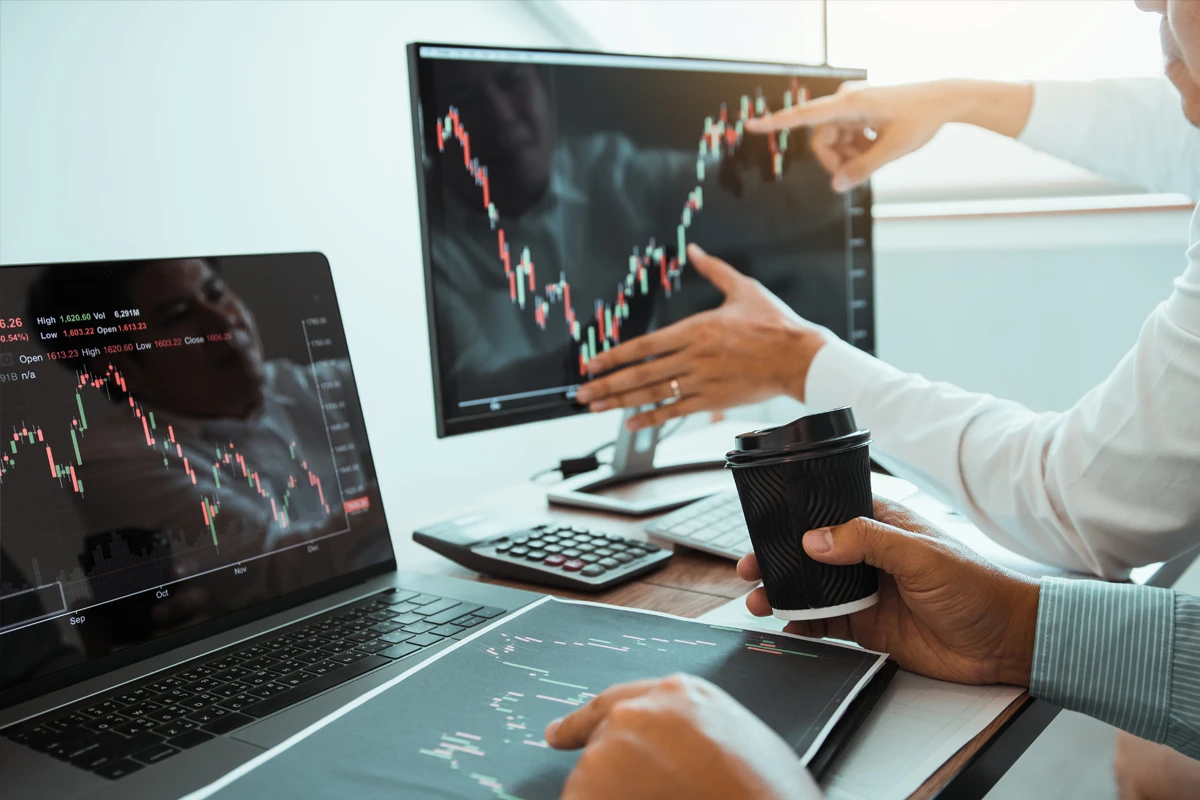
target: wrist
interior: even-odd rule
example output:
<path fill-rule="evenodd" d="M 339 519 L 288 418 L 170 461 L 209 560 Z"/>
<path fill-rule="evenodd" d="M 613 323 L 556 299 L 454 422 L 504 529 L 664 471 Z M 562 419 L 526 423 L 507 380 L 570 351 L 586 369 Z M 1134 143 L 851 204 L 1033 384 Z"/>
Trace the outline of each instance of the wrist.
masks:
<path fill-rule="evenodd" d="M 1025 576 L 1013 576 L 1015 580 L 1014 595 L 1006 617 L 1004 633 L 1001 639 L 1001 651 L 992 682 L 1026 687 L 1030 685 L 1033 656 L 1036 642 L 1037 621 L 1041 584 L 1039 580 Z"/>
<path fill-rule="evenodd" d="M 782 377 L 782 389 L 780 393 L 804 403 L 807 379 L 816 355 L 825 344 L 825 337 L 819 329 L 806 326 L 795 326 L 785 330 L 783 347 L 776 352 L 786 353 L 787 357 L 782 362 L 786 371 Z"/>
<path fill-rule="evenodd" d="M 949 121 L 973 125 L 1015 139 L 1024 127 L 1032 108 L 1033 88 L 1031 84 L 975 80 L 950 80 L 943 82 L 945 105 Z"/>

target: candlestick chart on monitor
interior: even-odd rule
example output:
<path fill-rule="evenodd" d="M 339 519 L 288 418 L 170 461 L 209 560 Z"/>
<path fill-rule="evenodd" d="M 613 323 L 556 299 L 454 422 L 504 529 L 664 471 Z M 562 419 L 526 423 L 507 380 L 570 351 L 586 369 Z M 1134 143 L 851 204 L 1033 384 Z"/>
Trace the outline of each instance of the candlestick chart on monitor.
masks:
<path fill-rule="evenodd" d="M 672 239 L 664 237 L 664 245 L 653 236 L 643 245 L 632 244 L 628 260 L 628 271 L 617 282 L 610 297 L 584 301 L 583 323 L 572 301 L 571 284 L 564 270 L 559 269 L 556 280 L 539 284 L 536 262 L 530 247 L 516 243 L 521 255 L 514 260 L 513 242 L 507 240 L 499 209 L 492 199 L 488 167 L 471 154 L 471 134 L 458 109 L 452 105 L 435 122 L 438 152 L 450 158 L 455 145 L 461 154 L 462 166 L 476 182 L 491 231 L 495 232 L 497 265 L 503 267 L 511 302 L 521 312 L 530 312 L 543 332 L 551 325 L 569 336 L 577 350 L 578 374 L 581 379 L 588 377 L 588 363 L 599 352 L 621 343 L 621 330 L 629 315 L 629 297 L 650 295 L 652 291 L 660 291 L 667 299 L 682 288 L 681 276 L 687 263 L 688 232 L 704 208 L 704 181 L 723 160 L 739 157 L 746 135 L 743 127 L 748 120 L 771 113 L 771 108 L 759 87 L 754 98 L 742 94 L 733 119 L 726 104 L 721 103 L 718 115 L 704 118 L 695 165 L 696 184 L 683 202 Z M 767 135 L 766 163 L 774 180 L 782 180 L 789 135 L 787 130 Z M 794 77 L 782 97 L 782 109 L 807 103 L 810 92 Z M 550 319 L 556 307 L 560 322 Z"/>
<path fill-rule="evenodd" d="M 411 45 L 418 174 L 431 353 L 440 435 L 449 435 L 579 413 L 574 394 L 591 376 L 591 361 L 602 352 L 722 303 L 720 292 L 691 269 L 687 247 L 693 243 L 758 281 L 801 315 L 866 349 L 873 348 L 868 192 L 837 193 L 809 147 L 807 131 L 749 134 L 746 122 L 832 93 L 861 71 L 584 54 Z"/>

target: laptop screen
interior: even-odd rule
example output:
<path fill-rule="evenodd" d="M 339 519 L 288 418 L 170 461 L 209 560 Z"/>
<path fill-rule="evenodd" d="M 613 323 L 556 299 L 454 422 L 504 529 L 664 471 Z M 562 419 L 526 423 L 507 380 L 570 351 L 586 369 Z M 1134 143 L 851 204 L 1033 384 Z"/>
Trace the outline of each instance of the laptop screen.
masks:
<path fill-rule="evenodd" d="M 74 667 L 103 668 L 96 660 L 174 634 L 210 632 L 237 612 L 276 610 L 276 600 L 395 564 L 329 266 L 323 255 L 312 253 L 2 267 L 0 275 L 0 691 L 23 687 Z"/>

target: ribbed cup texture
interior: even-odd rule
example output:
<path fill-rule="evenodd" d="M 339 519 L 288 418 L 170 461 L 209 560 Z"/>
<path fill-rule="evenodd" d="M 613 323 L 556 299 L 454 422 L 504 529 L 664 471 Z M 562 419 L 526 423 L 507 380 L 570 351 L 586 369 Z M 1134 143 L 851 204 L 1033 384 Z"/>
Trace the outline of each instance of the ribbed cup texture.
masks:
<path fill-rule="evenodd" d="M 833 606 L 861 599 L 877 591 L 877 573 L 870 565 L 832 566 L 815 561 L 804 552 L 801 539 L 808 530 L 840 524 L 860 516 L 872 517 L 872 495 L 870 479 L 869 447 L 864 445 L 854 450 L 790 462 L 736 468 L 732 470 L 770 606 L 778 610 L 795 610 Z"/>

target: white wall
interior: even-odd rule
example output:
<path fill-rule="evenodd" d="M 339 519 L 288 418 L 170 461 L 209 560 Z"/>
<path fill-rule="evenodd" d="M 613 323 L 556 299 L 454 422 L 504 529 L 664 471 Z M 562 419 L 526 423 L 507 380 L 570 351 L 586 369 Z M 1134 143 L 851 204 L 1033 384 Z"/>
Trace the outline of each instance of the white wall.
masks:
<path fill-rule="evenodd" d="M 394 528 L 404 536 L 417 515 L 429 521 L 448 499 L 529 474 L 562 456 L 585 451 L 615 434 L 617 418 L 582 418 L 436 441 L 424 305 L 404 44 L 415 39 L 553 46 L 551 34 L 517 2 L 125 2 L 6 2 L 0 4 L 0 263 L 321 249 L 333 267 L 385 499 Z"/>

